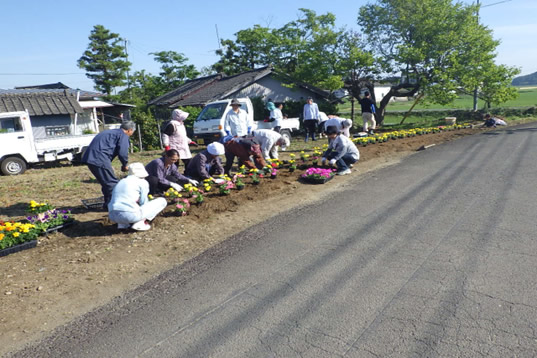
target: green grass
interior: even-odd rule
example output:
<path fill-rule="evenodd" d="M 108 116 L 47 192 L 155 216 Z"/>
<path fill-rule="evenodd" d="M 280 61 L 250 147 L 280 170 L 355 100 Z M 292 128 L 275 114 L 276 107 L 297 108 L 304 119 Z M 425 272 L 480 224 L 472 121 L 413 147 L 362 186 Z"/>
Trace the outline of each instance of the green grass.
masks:
<path fill-rule="evenodd" d="M 519 98 L 509 101 L 498 106 L 492 106 L 492 108 L 528 107 L 537 106 L 537 88 L 525 87 L 518 87 Z M 473 107 L 473 97 L 469 95 L 462 95 L 451 104 L 444 106 L 433 104 L 426 104 L 420 103 L 414 107 L 415 110 L 434 109 L 466 109 L 471 110 Z M 412 105 L 414 101 L 396 101 L 389 104 L 387 108 L 387 112 L 394 111 L 407 111 Z M 343 116 L 350 115 L 351 109 L 351 105 L 350 101 L 346 101 L 345 103 L 339 106 L 339 113 Z M 355 101 L 355 119 L 360 112 L 360 105 Z M 478 108 L 483 109 L 485 105 L 484 101 L 478 100 Z"/>

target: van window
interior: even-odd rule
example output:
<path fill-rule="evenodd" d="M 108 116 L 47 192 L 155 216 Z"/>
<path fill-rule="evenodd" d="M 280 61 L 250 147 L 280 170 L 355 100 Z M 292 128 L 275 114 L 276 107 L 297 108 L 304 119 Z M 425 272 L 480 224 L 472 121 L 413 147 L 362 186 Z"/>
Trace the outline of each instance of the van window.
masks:
<path fill-rule="evenodd" d="M 198 120 L 204 120 L 219 119 L 223 116 L 226 106 L 227 108 L 227 103 L 213 103 L 215 104 L 210 104 L 204 107 L 197 119 Z"/>
<path fill-rule="evenodd" d="M 0 121 L 0 133 L 5 133 L 20 132 L 23 130 L 22 127 L 21 119 L 18 117 L 10 117 L 6 118 L 1 118 Z"/>

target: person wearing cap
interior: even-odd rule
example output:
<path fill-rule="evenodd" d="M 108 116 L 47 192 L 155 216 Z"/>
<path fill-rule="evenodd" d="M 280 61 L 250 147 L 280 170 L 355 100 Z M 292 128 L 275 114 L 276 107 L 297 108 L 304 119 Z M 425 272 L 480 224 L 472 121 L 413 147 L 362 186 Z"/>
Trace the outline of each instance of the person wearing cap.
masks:
<path fill-rule="evenodd" d="M 335 115 L 328 115 L 329 119 L 324 123 L 325 127 L 325 131 L 328 126 L 333 126 L 337 127 L 338 131 L 340 132 L 347 137 L 350 137 L 350 129 L 352 126 L 352 120 L 344 118 L 341 118 Z"/>
<path fill-rule="evenodd" d="M 308 97 L 306 103 L 303 108 L 303 120 L 304 126 L 306 131 L 305 142 L 308 142 L 309 135 L 314 142 L 316 140 L 315 136 L 316 128 L 320 119 L 319 109 L 316 103 L 314 103 L 312 97 Z"/>
<path fill-rule="evenodd" d="M 128 169 L 129 136 L 132 136 L 135 130 L 135 123 L 131 121 L 126 121 L 121 124 L 120 128 L 103 131 L 95 136 L 83 154 L 81 162 L 86 164 L 101 186 L 101 190 L 104 197 L 104 202 L 103 209 L 107 210 L 112 194 L 113 190 L 118 181 L 111 163 L 115 157 L 118 157 L 122 165 L 121 170 L 125 173 Z"/>
<path fill-rule="evenodd" d="M 172 112 L 172 119 L 164 129 L 162 135 L 162 143 L 167 151 L 170 149 L 174 149 L 179 153 L 179 157 L 182 161 L 186 169 L 188 163 L 192 157 L 189 147 L 190 144 L 197 146 L 199 145 L 193 141 L 188 137 L 184 123 L 184 122 L 188 117 L 190 113 L 175 108 Z"/>
<path fill-rule="evenodd" d="M 322 160 L 323 166 L 327 161 L 331 165 L 337 165 L 337 175 L 345 175 L 351 173 L 350 167 L 359 160 L 360 156 L 359 151 L 355 144 L 347 137 L 340 134 L 336 126 L 330 126 L 326 128 L 326 133 L 329 138 L 330 142 L 328 149 L 323 153 Z"/>
<path fill-rule="evenodd" d="M 230 170 L 233 164 L 235 157 L 239 157 L 239 166 L 243 165 L 250 170 L 255 168 L 259 169 L 263 168 L 266 164 L 261 152 L 259 141 L 254 137 L 249 137 L 245 138 L 235 138 L 229 141 L 224 144 L 225 149 L 226 163 L 224 169 L 224 174 L 230 175 Z"/>
<path fill-rule="evenodd" d="M 363 131 L 373 135 L 376 127 L 376 123 L 374 115 L 375 111 L 375 102 L 371 99 L 370 92 L 366 91 L 363 98 L 358 98 L 361 107 L 363 123 Z M 368 129 L 369 122 L 371 122 L 371 127 L 372 128 Z"/>
<path fill-rule="evenodd" d="M 190 178 L 200 181 L 211 178 L 214 174 L 216 176 L 224 174 L 224 170 L 220 156 L 225 153 L 224 145 L 217 142 L 213 142 L 207 146 L 207 149 L 201 151 L 190 161 L 188 167 L 186 168 L 185 175 Z"/>
<path fill-rule="evenodd" d="M 284 137 L 279 133 L 272 130 L 264 129 L 258 129 L 252 132 L 254 138 L 256 138 L 260 145 L 261 152 L 264 159 L 268 161 L 270 159 L 278 159 L 278 145 L 284 152 L 289 145 L 289 140 L 285 137 Z"/>
<path fill-rule="evenodd" d="M 281 128 L 283 119 L 282 109 L 283 107 L 283 103 L 277 103 L 274 108 L 270 113 L 270 118 L 272 122 L 273 120 L 273 131 L 280 133 Z"/>
<path fill-rule="evenodd" d="M 129 168 L 127 177 L 119 181 L 113 190 L 111 199 L 108 205 L 109 215 L 110 220 L 118 224 L 118 229 L 124 229 L 131 228 L 135 230 L 142 231 L 149 230 L 151 227 L 147 221 L 153 220 L 167 205 L 166 199 L 162 198 L 156 198 L 152 200 L 148 199 L 149 189 L 149 184 L 145 179 L 148 175 L 142 163 L 132 163 Z"/>
<path fill-rule="evenodd" d="M 235 137 L 243 137 L 249 134 L 253 125 L 248 118 L 247 112 L 241 109 L 241 103 L 236 99 L 231 100 L 231 109 L 227 113 L 224 122 L 224 130 L 228 136 Z"/>
<path fill-rule="evenodd" d="M 195 186 L 199 184 L 197 180 L 190 179 L 178 172 L 177 162 L 179 161 L 179 154 L 177 150 L 173 149 L 169 149 L 165 153 L 163 157 L 154 160 L 145 166 L 145 168 L 149 175 L 146 178 L 150 186 L 150 195 L 159 194 L 165 192 L 171 187 L 178 191 L 184 190 L 181 185 L 189 183 Z"/>

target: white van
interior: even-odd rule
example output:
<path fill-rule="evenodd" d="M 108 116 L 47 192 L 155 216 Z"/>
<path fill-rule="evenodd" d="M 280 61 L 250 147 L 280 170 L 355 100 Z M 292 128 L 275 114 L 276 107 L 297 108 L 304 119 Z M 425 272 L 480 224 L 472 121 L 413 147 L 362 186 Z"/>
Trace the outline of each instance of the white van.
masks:
<path fill-rule="evenodd" d="M 224 126 L 225 116 L 231 108 L 231 99 L 212 102 L 206 105 L 195 120 L 193 125 L 194 139 L 198 144 L 207 145 L 214 141 L 220 141 L 225 135 Z M 275 124 L 272 122 L 254 121 L 254 112 L 252 103 L 249 98 L 237 98 L 241 105 L 241 109 L 246 112 L 250 121 L 254 123 L 252 130 L 259 129 L 272 129 Z M 280 131 L 281 134 L 291 140 L 291 136 L 293 132 L 298 131 L 300 126 L 298 118 L 287 118 L 282 121 L 282 127 Z"/>

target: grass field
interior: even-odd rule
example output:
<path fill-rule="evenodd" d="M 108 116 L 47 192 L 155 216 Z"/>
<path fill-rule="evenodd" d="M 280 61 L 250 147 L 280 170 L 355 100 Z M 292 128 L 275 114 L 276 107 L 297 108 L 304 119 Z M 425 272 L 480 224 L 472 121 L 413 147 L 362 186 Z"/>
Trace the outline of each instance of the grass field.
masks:
<path fill-rule="evenodd" d="M 517 99 L 504 103 L 499 106 L 492 106 L 492 108 L 526 107 L 537 106 L 537 87 L 519 87 L 519 96 Z M 468 95 L 462 95 L 451 104 L 449 105 L 443 106 L 435 104 L 424 104 L 420 103 L 414 107 L 414 110 L 440 109 L 466 109 L 471 110 L 473 107 L 473 97 Z M 387 112 L 394 111 L 407 111 L 412 106 L 413 102 L 411 101 L 399 101 L 397 102 L 391 102 L 387 108 Z M 351 106 L 350 102 L 346 102 L 338 107 L 341 115 L 348 115 L 351 111 Z M 485 105 L 484 101 L 478 100 L 478 108 L 483 110 Z M 355 103 L 355 113 L 360 113 L 360 108 L 358 103 Z"/>

